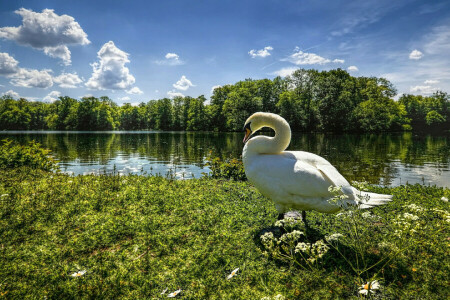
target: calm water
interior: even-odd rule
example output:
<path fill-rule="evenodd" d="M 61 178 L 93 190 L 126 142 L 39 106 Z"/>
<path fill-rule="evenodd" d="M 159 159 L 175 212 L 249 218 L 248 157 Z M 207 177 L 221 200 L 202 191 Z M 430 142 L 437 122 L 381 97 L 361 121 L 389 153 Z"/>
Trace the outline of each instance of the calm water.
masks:
<path fill-rule="evenodd" d="M 53 151 L 54 156 L 59 160 L 62 171 L 74 174 L 103 173 L 116 171 L 122 173 L 138 173 L 142 172 L 165 175 L 170 171 L 179 178 L 201 177 L 202 172 L 210 172 L 205 165 L 205 159 L 209 153 L 223 157 L 240 157 L 242 149 L 243 133 L 202 133 L 180 132 L 58 132 L 19 132 L 0 132 L 0 139 L 9 138 L 24 143 L 35 140 Z M 450 187 L 450 135 L 439 136 L 409 133 L 366 135 L 347 134 L 343 135 L 319 134 L 299 134 L 293 134 L 290 150 L 303 150 L 318 154 L 329 160 L 349 180 L 367 181 L 371 183 L 385 185 L 397 185 L 407 183 L 420 183 Z"/>

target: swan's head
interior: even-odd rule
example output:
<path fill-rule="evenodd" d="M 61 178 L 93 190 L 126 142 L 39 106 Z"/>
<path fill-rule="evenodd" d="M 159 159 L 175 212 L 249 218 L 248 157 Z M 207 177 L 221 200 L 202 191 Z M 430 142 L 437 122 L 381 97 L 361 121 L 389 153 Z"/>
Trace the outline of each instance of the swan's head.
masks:
<path fill-rule="evenodd" d="M 284 123 L 289 127 L 288 123 L 281 116 L 271 113 L 261 112 L 257 112 L 250 116 L 246 121 L 244 126 L 245 136 L 243 141 L 244 145 L 252 136 L 255 132 L 264 127 L 268 126 L 273 128 L 274 123 L 280 122 Z"/>

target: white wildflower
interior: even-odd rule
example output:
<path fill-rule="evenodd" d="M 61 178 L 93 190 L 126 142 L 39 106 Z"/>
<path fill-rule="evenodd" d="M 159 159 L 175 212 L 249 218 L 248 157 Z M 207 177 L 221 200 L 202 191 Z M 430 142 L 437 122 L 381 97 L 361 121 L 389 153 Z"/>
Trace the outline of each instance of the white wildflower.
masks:
<path fill-rule="evenodd" d="M 405 219 L 412 220 L 418 220 L 419 218 L 418 216 L 408 213 L 404 213 L 403 216 Z"/>
<path fill-rule="evenodd" d="M 239 268 L 237 268 L 231 272 L 227 277 L 228 280 L 235 276 L 239 270 Z"/>
<path fill-rule="evenodd" d="M 280 240 L 287 243 L 290 241 L 294 241 L 298 240 L 301 236 L 301 235 L 305 235 L 304 234 L 302 231 L 294 230 L 293 232 L 287 233 L 282 236 L 281 236 Z"/>
<path fill-rule="evenodd" d="M 168 293 L 168 297 L 172 298 L 177 296 L 181 291 L 181 289 L 179 289 L 175 291 L 169 294 Z"/>
<path fill-rule="evenodd" d="M 361 286 L 360 289 L 359 293 L 362 294 L 367 295 L 369 292 L 374 293 L 381 287 L 378 281 L 377 280 L 373 280 L 375 281 L 369 282 Z"/>
<path fill-rule="evenodd" d="M 361 214 L 361 215 L 363 218 L 367 218 L 366 219 L 371 217 L 371 215 L 369 211 L 367 211 Z"/>
<path fill-rule="evenodd" d="M 443 196 L 441 199 L 442 201 L 447 202 L 449 201 L 448 198 Z"/>
<path fill-rule="evenodd" d="M 70 275 L 73 277 L 80 277 L 84 275 L 87 271 L 86 270 L 83 270 L 76 272 Z"/>
<path fill-rule="evenodd" d="M 283 295 L 279 294 L 277 295 L 272 299 L 277 300 L 285 300 L 285 297 Z"/>
<path fill-rule="evenodd" d="M 326 236 L 325 238 L 327 242 L 329 242 L 338 241 L 341 237 L 342 239 L 343 235 L 339 233 L 336 233 L 332 234 L 330 236 Z"/>
<path fill-rule="evenodd" d="M 274 236 L 272 232 L 267 232 L 265 233 L 260 237 L 263 243 L 270 241 L 274 239 Z"/>
<path fill-rule="evenodd" d="M 3 194 L 2 193 L 1 198 L 6 197 L 10 194 Z"/>
<path fill-rule="evenodd" d="M 161 292 L 161 295 L 165 294 L 167 292 L 168 288 L 167 288 Z"/>
<path fill-rule="evenodd" d="M 407 208 L 416 212 L 420 212 L 424 210 L 424 208 L 422 208 L 422 207 L 415 204 L 409 204 L 411 205 L 406 205 Z"/>
<path fill-rule="evenodd" d="M 297 244 L 295 248 L 295 253 L 297 253 L 301 251 L 301 252 L 305 252 L 309 250 L 311 246 L 311 244 L 302 242 L 301 242 Z"/>

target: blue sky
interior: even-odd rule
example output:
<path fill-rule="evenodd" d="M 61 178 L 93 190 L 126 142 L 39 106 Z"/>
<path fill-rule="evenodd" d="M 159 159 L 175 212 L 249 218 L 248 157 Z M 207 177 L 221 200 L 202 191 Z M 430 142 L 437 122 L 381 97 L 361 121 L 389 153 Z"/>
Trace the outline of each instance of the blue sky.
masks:
<path fill-rule="evenodd" d="M 202 94 L 209 98 L 213 87 L 233 83 L 247 78 L 258 79 L 285 76 L 297 68 L 328 70 L 338 68 L 346 69 L 352 76 L 374 76 L 387 78 L 397 87 L 399 94 L 407 93 L 428 95 L 437 90 L 450 92 L 450 1 L 371 1 L 267 1 L 187 1 L 183 0 L 149 1 L 71 1 L 41 0 L 37 1 L 2 1 L 0 8 L 0 93 L 41 101 L 52 101 L 60 95 L 80 98 L 86 95 L 108 96 L 120 104 L 127 102 L 135 103 L 179 95 L 196 97 Z"/>

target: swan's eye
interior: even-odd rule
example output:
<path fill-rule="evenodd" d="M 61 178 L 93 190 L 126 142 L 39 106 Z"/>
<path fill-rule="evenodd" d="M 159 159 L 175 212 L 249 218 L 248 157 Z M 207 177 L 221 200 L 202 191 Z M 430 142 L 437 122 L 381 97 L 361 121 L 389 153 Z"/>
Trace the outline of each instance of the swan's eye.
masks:
<path fill-rule="evenodd" d="M 251 122 L 248 123 L 244 125 L 246 126 L 244 126 L 243 131 L 250 130 L 248 131 L 252 132 L 251 127 Z"/>

